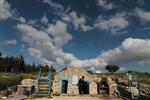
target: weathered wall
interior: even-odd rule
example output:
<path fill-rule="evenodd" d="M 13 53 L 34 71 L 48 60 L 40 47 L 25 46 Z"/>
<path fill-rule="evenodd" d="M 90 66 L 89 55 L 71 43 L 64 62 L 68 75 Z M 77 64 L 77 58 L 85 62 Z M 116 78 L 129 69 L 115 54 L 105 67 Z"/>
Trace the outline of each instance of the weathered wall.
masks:
<path fill-rule="evenodd" d="M 97 83 L 93 81 L 89 83 L 89 94 L 98 94 L 98 91 L 97 88 L 98 90 Z"/>
<path fill-rule="evenodd" d="M 111 78 L 107 77 L 108 78 L 102 78 L 100 82 L 99 83 L 99 88 L 100 94 L 104 92 L 104 91 L 105 90 L 101 89 L 102 85 L 102 82 L 106 81 L 105 82 L 107 83 L 108 87 L 109 92 L 108 90 L 109 95 L 113 95 L 113 94 L 117 89 L 117 85 Z"/>
<path fill-rule="evenodd" d="M 68 80 L 68 83 L 67 94 L 79 94 L 78 89 L 77 83 L 79 79 L 83 76 L 86 78 L 84 80 L 88 82 L 89 82 L 89 94 L 97 94 L 97 87 L 96 80 L 98 83 L 101 79 L 94 76 L 92 76 L 85 71 L 79 68 L 77 68 L 73 67 L 73 68 L 68 69 L 58 73 L 54 76 L 53 89 L 53 93 L 56 94 L 61 94 L 61 88 L 62 80 Z"/>

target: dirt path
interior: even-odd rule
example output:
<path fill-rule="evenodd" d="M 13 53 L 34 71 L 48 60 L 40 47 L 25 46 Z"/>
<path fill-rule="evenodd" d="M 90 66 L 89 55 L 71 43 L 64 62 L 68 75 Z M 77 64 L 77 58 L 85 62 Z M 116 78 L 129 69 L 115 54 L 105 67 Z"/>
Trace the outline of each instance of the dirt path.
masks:
<path fill-rule="evenodd" d="M 105 97 L 101 97 L 95 96 L 97 97 L 87 96 L 55 96 L 52 98 L 38 98 L 34 100 L 123 100 L 118 98 Z"/>

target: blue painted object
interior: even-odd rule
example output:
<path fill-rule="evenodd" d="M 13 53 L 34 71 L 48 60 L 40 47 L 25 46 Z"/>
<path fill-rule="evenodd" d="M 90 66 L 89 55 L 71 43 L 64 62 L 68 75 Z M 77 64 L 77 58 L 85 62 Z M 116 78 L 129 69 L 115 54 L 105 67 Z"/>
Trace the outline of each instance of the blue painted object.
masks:
<path fill-rule="evenodd" d="M 50 96 L 51 92 L 51 81 L 52 75 L 50 71 L 48 73 L 48 77 L 41 77 L 41 71 L 40 69 L 37 80 L 38 81 L 38 85 L 39 87 L 39 83 L 40 85 L 44 84 L 43 85 L 42 89 L 45 85 L 46 84 L 48 84 L 48 88 L 46 87 L 45 86 L 45 90 L 43 90 L 38 87 L 38 89 L 37 95 L 40 96 L 46 96 L 46 95 Z M 46 88 L 47 88 L 47 89 L 46 90 Z"/>
<path fill-rule="evenodd" d="M 49 71 L 48 76 L 49 81 L 48 86 L 48 96 L 50 96 L 51 88 L 51 79 L 52 75 Z"/>

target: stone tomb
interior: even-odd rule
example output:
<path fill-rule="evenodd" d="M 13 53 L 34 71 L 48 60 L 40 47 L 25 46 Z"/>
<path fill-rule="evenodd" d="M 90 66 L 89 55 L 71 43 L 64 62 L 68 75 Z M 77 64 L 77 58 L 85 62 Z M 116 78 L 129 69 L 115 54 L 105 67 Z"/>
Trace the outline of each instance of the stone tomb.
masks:
<path fill-rule="evenodd" d="M 36 80 L 30 79 L 24 79 L 21 81 L 21 85 L 18 85 L 18 89 L 17 92 L 18 90 L 18 95 L 27 95 L 31 94 L 31 89 L 33 85 L 35 88 L 35 92 L 37 89 L 37 84 Z"/>
<path fill-rule="evenodd" d="M 83 76 L 85 77 L 84 81 L 85 79 L 86 89 L 86 94 L 98 94 L 98 87 L 97 89 L 98 84 L 97 84 L 101 79 L 95 76 L 93 76 L 89 74 L 85 71 L 81 69 L 76 67 L 71 67 L 73 68 L 69 68 L 60 72 L 55 75 L 54 74 L 54 79 L 52 87 L 53 91 L 53 94 L 65 94 L 78 95 L 79 93 L 78 88 L 77 84 L 78 86 L 78 82 L 81 77 Z"/>

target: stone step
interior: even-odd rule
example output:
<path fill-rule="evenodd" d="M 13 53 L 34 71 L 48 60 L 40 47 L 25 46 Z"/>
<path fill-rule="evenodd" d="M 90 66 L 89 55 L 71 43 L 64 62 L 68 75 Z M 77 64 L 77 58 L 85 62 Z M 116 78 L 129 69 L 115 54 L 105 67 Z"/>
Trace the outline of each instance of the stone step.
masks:
<path fill-rule="evenodd" d="M 46 88 L 40 88 L 39 91 L 48 91 L 48 89 Z"/>
<path fill-rule="evenodd" d="M 50 82 L 38 82 L 38 84 L 48 84 Z"/>

